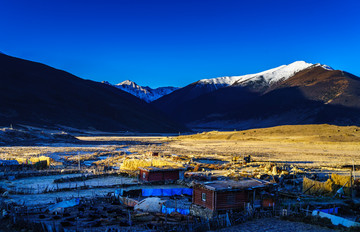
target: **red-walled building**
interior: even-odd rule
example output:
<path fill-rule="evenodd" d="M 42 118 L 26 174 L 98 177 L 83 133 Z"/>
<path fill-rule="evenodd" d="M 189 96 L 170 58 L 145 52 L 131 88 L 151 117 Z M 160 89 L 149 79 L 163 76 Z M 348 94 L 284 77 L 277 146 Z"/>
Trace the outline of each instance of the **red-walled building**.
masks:
<path fill-rule="evenodd" d="M 217 211 L 235 209 L 244 209 L 248 202 L 252 204 L 258 200 L 259 196 L 263 190 L 267 190 L 271 191 L 273 184 L 269 182 L 261 180 L 249 178 L 245 178 L 238 181 L 231 180 L 221 181 L 216 181 L 196 183 L 193 187 L 193 197 L 192 202 L 197 205 L 205 207 L 213 211 Z M 269 201 L 269 198 L 265 199 L 261 199 L 264 200 Z"/>
<path fill-rule="evenodd" d="M 140 171 L 139 178 L 140 181 L 148 182 L 169 181 L 174 181 L 179 179 L 183 179 L 185 169 L 184 168 L 172 167 L 168 166 L 160 167 L 155 167 L 149 166 L 151 167 L 139 167 Z"/>

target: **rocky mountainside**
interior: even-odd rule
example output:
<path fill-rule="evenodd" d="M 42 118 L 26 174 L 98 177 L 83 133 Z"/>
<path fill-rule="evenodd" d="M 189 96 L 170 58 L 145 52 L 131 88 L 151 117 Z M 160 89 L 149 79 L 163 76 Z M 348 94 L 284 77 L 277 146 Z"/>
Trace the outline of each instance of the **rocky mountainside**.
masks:
<path fill-rule="evenodd" d="M 127 80 L 115 85 L 114 86 L 133 95 L 147 102 L 151 102 L 172 92 L 180 88 L 177 87 L 170 87 L 172 86 L 166 87 L 161 87 L 154 89 L 151 88 L 147 86 L 140 86 L 134 82 L 129 80 Z"/>
<path fill-rule="evenodd" d="M 153 104 L 171 116 L 185 123 L 192 128 L 227 129 L 242 129 L 264 127 L 288 124 L 328 123 L 340 125 L 359 125 L 360 79 L 348 73 L 332 69 L 326 65 L 312 64 L 300 61 L 256 74 L 234 77 L 228 77 L 200 80 L 157 100 Z"/>
<path fill-rule="evenodd" d="M 128 93 L 112 86 L 88 80 L 82 79 L 64 71 L 53 68 L 42 64 L 8 56 L 0 53 L 0 126 L 6 126 L 20 124 L 39 126 L 46 126 L 54 128 L 70 127 L 84 129 L 111 131 L 163 132 L 177 132 L 186 130 L 183 126 L 173 121 L 150 105 Z"/>

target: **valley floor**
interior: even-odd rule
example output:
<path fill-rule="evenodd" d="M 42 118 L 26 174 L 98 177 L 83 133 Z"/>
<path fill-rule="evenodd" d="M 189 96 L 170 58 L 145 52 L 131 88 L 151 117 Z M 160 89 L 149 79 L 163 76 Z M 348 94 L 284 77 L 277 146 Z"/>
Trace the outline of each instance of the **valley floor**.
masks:
<path fill-rule="evenodd" d="M 206 139 L 198 139 L 191 136 L 184 136 L 182 137 L 116 137 L 106 138 L 102 137 L 80 138 L 80 139 L 105 141 L 108 139 L 112 141 L 137 141 L 141 143 L 130 147 L 128 151 L 141 153 L 148 151 L 156 151 L 171 154 L 184 155 L 188 155 L 197 157 L 220 158 L 230 161 L 233 155 L 241 156 L 250 155 L 253 160 L 263 162 L 277 162 L 310 167 L 337 167 L 345 165 L 360 165 L 360 142 L 328 142 L 314 141 L 310 139 L 307 141 L 298 141 L 290 136 L 285 139 L 278 137 L 266 137 L 268 138 L 251 137 L 240 140 L 233 140 L 212 138 Z"/>
<path fill-rule="evenodd" d="M 327 125 L 313 125 L 309 126 L 289 126 L 233 132 L 206 132 L 199 134 L 180 136 L 93 136 L 78 136 L 76 143 L 41 143 L 30 146 L 6 146 L 0 147 L 0 155 L 2 159 L 29 159 L 34 157 L 47 156 L 51 158 L 51 164 L 49 169 L 41 170 L 21 170 L 2 167 L 0 185 L 3 199 L 8 204 L 18 203 L 22 207 L 31 207 L 41 205 L 47 207 L 61 200 L 80 198 L 90 206 L 93 199 L 101 199 L 112 208 L 119 208 L 122 213 L 121 220 L 126 221 L 129 216 L 136 218 L 143 214 L 133 211 L 129 212 L 120 205 L 114 205 L 109 201 L 118 189 L 130 186 L 138 188 L 145 188 L 138 181 L 137 171 L 141 165 L 165 167 L 169 163 L 182 165 L 189 169 L 185 173 L 185 179 L 193 180 L 197 178 L 209 180 L 219 178 L 232 178 L 236 180 L 243 177 L 267 178 L 268 182 L 275 177 L 290 181 L 280 190 L 284 193 L 294 193 L 301 194 L 303 190 L 302 181 L 303 177 L 315 177 L 324 182 L 333 173 L 349 175 L 352 168 L 356 169 L 355 176 L 357 180 L 360 175 L 360 128 L 354 127 L 339 127 Z M 254 220 L 219 231 L 332 231 L 327 228 L 296 222 L 283 221 L 275 218 L 267 218 L 259 220 Z M 118 219 L 111 218 L 112 214 L 100 202 L 97 210 L 102 209 L 112 224 L 118 224 Z M 100 218 L 97 223 L 102 226 L 108 226 Z M 251 162 L 245 161 L 243 157 L 251 155 Z M 34 214 L 37 221 L 39 221 L 39 215 Z M 47 215 L 50 222 L 53 215 Z M 87 221 L 83 226 L 89 226 Z M 69 220 L 74 219 L 72 214 Z M 238 156 L 238 160 L 233 159 Z"/>
<path fill-rule="evenodd" d="M 342 127 L 327 125 L 308 125 L 304 126 L 284 126 L 271 128 L 250 130 L 235 132 L 206 132 L 199 134 L 175 137 L 113 137 L 108 139 L 136 141 L 141 141 L 144 145 L 137 145 L 130 148 L 134 151 L 142 152 L 149 149 L 172 154 L 178 154 L 214 157 L 214 155 L 230 158 L 233 155 L 251 155 L 253 160 L 260 161 L 267 161 L 282 162 L 309 167 L 320 166 L 360 165 L 360 129 L 357 127 Z M 79 139 L 98 140 L 104 141 L 105 137 L 92 137 Z"/>

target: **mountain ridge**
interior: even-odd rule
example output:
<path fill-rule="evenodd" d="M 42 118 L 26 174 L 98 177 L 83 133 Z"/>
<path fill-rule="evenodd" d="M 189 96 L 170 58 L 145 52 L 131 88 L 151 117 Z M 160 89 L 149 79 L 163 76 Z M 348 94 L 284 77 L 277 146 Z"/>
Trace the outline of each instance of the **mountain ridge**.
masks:
<path fill-rule="evenodd" d="M 355 76 L 350 76 L 345 72 L 333 69 L 327 65 L 313 64 L 302 62 L 301 68 L 289 69 L 285 72 L 279 71 L 289 67 L 293 64 L 299 64 L 298 61 L 286 66 L 282 66 L 259 73 L 246 75 L 234 78 L 231 83 L 215 82 L 203 81 L 202 88 L 197 87 L 198 82 L 191 84 L 164 97 L 159 99 L 153 103 L 169 115 L 193 128 L 199 128 L 210 127 L 214 129 L 248 129 L 254 127 L 262 127 L 289 124 L 314 123 L 334 123 L 338 125 L 358 125 L 360 122 L 355 115 L 360 115 L 358 110 L 360 99 L 360 79 Z M 220 88 L 214 88 L 214 84 L 220 84 Z M 273 75 L 275 78 L 267 78 L 266 75 Z M 243 83 L 237 83 L 240 79 Z"/>
<path fill-rule="evenodd" d="M 0 53 L 0 99 L 0 125 L 7 126 L 11 124 L 44 125 L 55 127 L 61 126 L 112 131 L 165 132 L 178 132 L 187 130 L 181 123 L 185 124 L 192 128 L 235 129 L 244 129 L 282 125 L 287 124 L 332 123 L 338 125 L 360 125 L 360 78 L 344 71 L 333 69 L 326 65 L 308 63 L 304 61 L 298 61 L 261 72 L 239 76 L 211 78 L 199 80 L 182 88 L 170 87 L 163 87 L 157 88 L 158 92 L 153 92 L 154 102 L 148 93 L 154 90 L 147 86 L 143 87 L 138 85 L 134 82 L 127 80 L 116 85 L 105 82 L 101 83 L 82 79 L 62 70 L 56 69 L 46 65 L 13 57 Z M 144 100 L 140 99 L 142 93 L 146 96 Z M 121 89 L 129 86 L 128 92 Z M 136 94 L 133 90 L 138 90 L 138 97 Z"/>
<path fill-rule="evenodd" d="M 232 98 L 238 95 L 245 99 L 249 98 L 250 99 L 257 96 L 259 92 L 265 91 L 272 84 L 276 82 L 275 80 L 283 79 L 287 79 L 293 75 L 298 71 L 314 65 L 303 61 L 297 61 L 287 65 L 282 65 L 278 67 L 253 74 L 249 74 L 240 76 L 222 77 L 207 79 L 201 79 L 169 94 L 153 102 L 154 105 L 172 117 L 174 117 L 178 120 L 187 123 L 198 118 L 190 116 L 197 114 L 199 118 L 202 115 L 214 113 L 210 106 L 208 106 L 207 96 L 211 97 L 213 102 L 220 102 L 216 107 L 224 110 L 225 112 L 224 106 L 233 101 Z M 268 81 L 257 82 L 253 80 L 257 78 L 258 79 L 262 78 Z M 217 92 L 217 95 L 211 95 L 212 92 Z M 286 77 L 282 71 L 285 70 Z M 186 107 L 187 103 L 191 107 Z M 240 84 L 239 81 L 243 81 Z"/>
<path fill-rule="evenodd" d="M 80 129 L 85 129 L 109 131 L 165 132 L 176 132 L 186 130 L 184 126 L 175 122 L 148 104 L 128 93 L 117 88 L 94 81 L 82 79 L 69 73 L 40 63 L 9 56 L 4 54 L 0 54 L 0 99 L 0 125 L 5 126 L 20 124 L 39 126 L 49 126 L 53 128 L 58 128 L 62 126 L 72 127 Z"/>

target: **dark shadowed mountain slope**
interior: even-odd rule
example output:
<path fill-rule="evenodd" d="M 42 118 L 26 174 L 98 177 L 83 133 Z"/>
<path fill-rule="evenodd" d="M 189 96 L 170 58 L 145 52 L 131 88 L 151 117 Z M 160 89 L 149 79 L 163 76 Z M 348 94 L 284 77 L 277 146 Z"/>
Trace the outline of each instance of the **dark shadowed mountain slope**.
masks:
<path fill-rule="evenodd" d="M 233 129 L 266 127 L 280 125 L 295 124 L 320 124 L 325 123 L 337 125 L 360 125 L 360 109 L 359 105 L 360 99 L 360 79 L 350 74 L 340 71 L 327 70 L 321 67 L 316 67 L 302 71 L 283 82 L 273 87 L 258 97 L 244 104 L 236 110 L 232 110 L 219 117 L 208 117 L 191 123 L 195 127 L 208 127 Z"/>
<path fill-rule="evenodd" d="M 165 96 L 158 99 L 153 102 L 154 105 L 168 114 L 172 117 L 177 119 L 179 121 L 183 122 L 187 122 L 193 120 L 195 115 L 200 114 L 207 113 L 204 111 L 205 105 L 197 109 L 196 113 L 192 107 L 188 105 L 195 99 L 205 96 L 207 94 L 217 90 L 219 88 L 215 85 L 205 85 L 199 82 L 196 82 L 191 84 L 177 90 Z M 209 102 L 207 97 L 205 97 L 206 103 Z"/>
<path fill-rule="evenodd" d="M 262 84 L 264 78 L 259 78 L 250 85 L 238 85 L 239 80 L 230 85 L 194 98 L 188 101 L 182 102 L 178 108 L 173 107 L 172 111 L 162 108 L 167 113 L 179 119 L 183 118 L 183 122 L 194 128 L 231 129 L 242 129 L 264 127 L 288 124 L 292 124 L 327 123 L 339 125 L 360 125 L 360 79 L 348 73 L 336 70 L 330 70 L 328 67 L 319 65 L 311 65 L 295 73 L 287 78 L 278 78 L 278 81 L 268 85 Z M 155 102 L 161 109 L 165 104 L 160 101 L 165 101 L 171 94 Z"/>
<path fill-rule="evenodd" d="M 104 84 L 88 80 L 82 79 L 63 71 L 55 69 L 45 65 L 0 54 L 0 126 L 6 126 L 13 124 L 42 125 L 54 127 L 59 125 L 84 129 L 93 129 L 109 131 L 121 131 L 158 132 L 176 132 L 185 130 L 184 127 L 174 122 L 148 104 L 129 94 L 114 87 Z"/>
<path fill-rule="evenodd" d="M 354 108 L 360 108 L 360 79 L 352 74 L 338 70 L 329 70 L 318 67 L 313 67 L 315 68 L 304 70 L 293 77 L 273 87 L 273 89 L 279 89 L 293 87 L 298 88 L 304 96 L 307 99 L 331 105 L 339 105 Z"/>
<path fill-rule="evenodd" d="M 227 113 L 238 108 L 263 92 L 276 83 L 285 80 L 302 70 L 312 66 L 312 64 L 302 61 L 298 61 L 288 65 L 284 65 L 268 70 L 259 73 L 240 76 L 228 76 L 209 79 L 203 79 L 189 85 L 157 100 L 153 104 L 171 116 L 186 123 L 201 119 L 205 116 L 209 116 Z"/>
<path fill-rule="evenodd" d="M 255 92 L 243 87 L 232 87 L 228 87 L 222 88 L 212 92 L 205 93 L 193 99 L 183 102 L 178 103 L 174 103 L 169 105 L 170 111 L 165 110 L 165 112 L 169 112 L 171 117 L 182 122 L 187 123 L 203 119 L 205 118 L 220 117 L 220 118 L 232 111 L 236 110 L 256 98 L 259 97 L 259 93 Z"/>
<path fill-rule="evenodd" d="M 313 65 L 302 61 L 297 61 L 288 65 L 284 65 L 268 70 L 259 73 L 240 76 L 228 76 L 209 79 L 203 79 L 191 84 L 157 100 L 153 104 L 171 116 L 185 123 L 189 123 L 201 119 L 205 117 L 220 116 L 237 109 L 255 98 L 259 96 L 271 86 L 280 81 L 285 80 L 292 76 L 298 72 Z"/>

